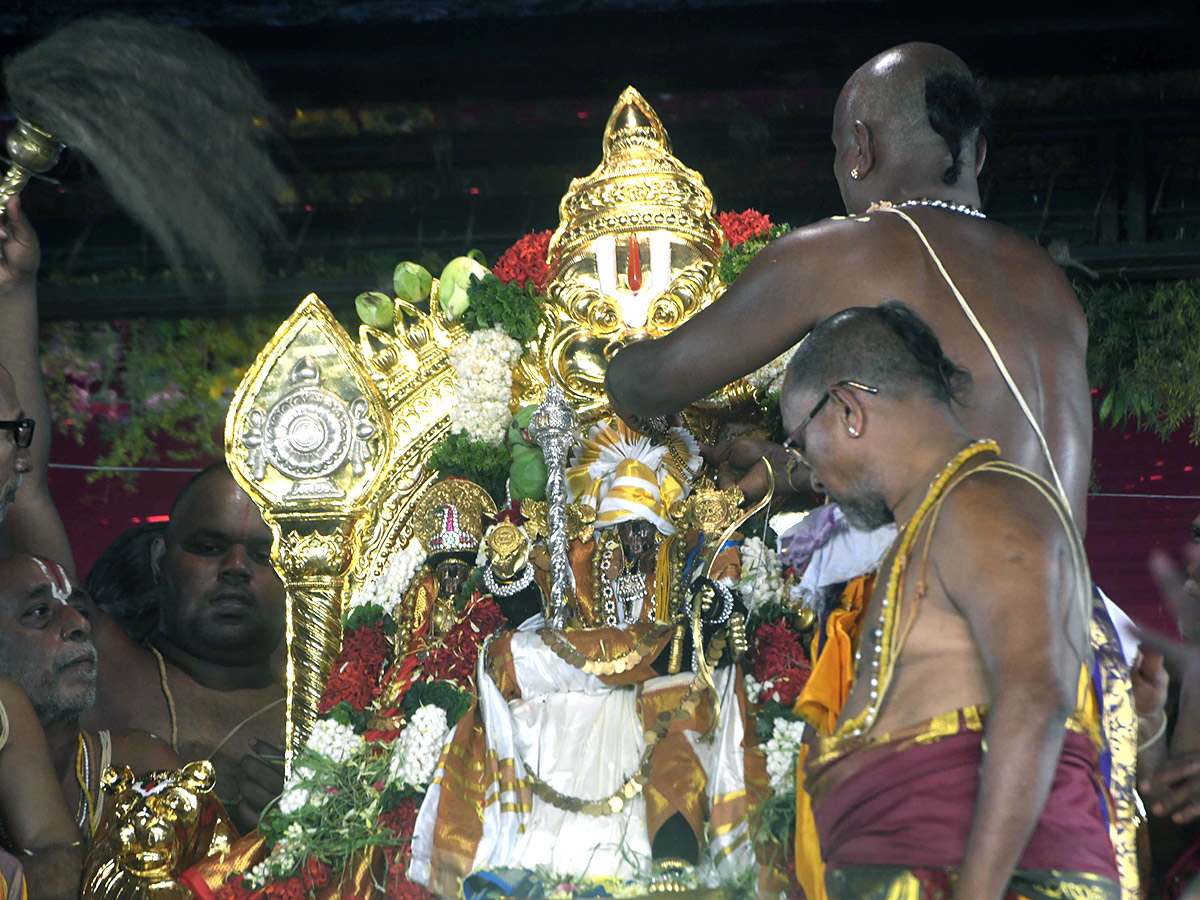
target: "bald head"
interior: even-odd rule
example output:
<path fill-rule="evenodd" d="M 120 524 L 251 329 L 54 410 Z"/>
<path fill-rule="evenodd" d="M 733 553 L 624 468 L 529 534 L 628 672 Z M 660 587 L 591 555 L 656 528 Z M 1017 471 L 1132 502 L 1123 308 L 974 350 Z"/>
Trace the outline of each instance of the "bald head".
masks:
<path fill-rule="evenodd" d="M 987 116 L 986 94 L 964 62 L 946 48 L 928 43 L 908 43 L 883 52 L 862 65 L 844 85 L 835 110 L 833 140 L 839 152 L 834 169 L 850 212 L 860 212 L 873 200 L 903 200 L 901 194 L 943 196 L 946 186 L 974 191 L 977 163 L 982 163 L 982 151 L 978 145 Z"/>

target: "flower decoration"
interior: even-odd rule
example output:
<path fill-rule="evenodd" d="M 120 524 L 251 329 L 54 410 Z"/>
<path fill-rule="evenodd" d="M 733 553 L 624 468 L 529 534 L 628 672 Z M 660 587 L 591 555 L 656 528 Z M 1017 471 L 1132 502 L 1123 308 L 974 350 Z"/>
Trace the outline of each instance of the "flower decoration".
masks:
<path fill-rule="evenodd" d="M 717 214 L 717 219 L 725 236 L 725 241 L 731 247 L 739 247 L 748 239 L 768 231 L 771 227 L 769 216 L 752 209 L 747 209 L 739 213 L 730 211 Z"/>
<path fill-rule="evenodd" d="M 509 406 L 512 389 L 512 367 L 522 354 L 522 346 L 498 327 L 473 332 L 466 340 L 451 348 L 448 354 L 455 373 L 455 388 L 458 399 L 452 415 L 452 431 L 464 434 L 470 439 L 494 444 L 504 440 L 512 416 Z"/>
<path fill-rule="evenodd" d="M 504 283 L 513 282 L 522 287 L 532 284 L 535 290 L 542 292 L 547 271 L 547 261 L 551 231 L 547 230 L 528 233 L 501 255 L 491 272 Z"/>
<path fill-rule="evenodd" d="M 789 627 L 782 618 L 760 625 L 755 631 L 752 646 L 751 674 L 758 683 L 771 683 L 770 692 L 764 692 L 762 699 L 772 699 L 789 706 L 794 703 L 807 680 L 811 671 L 799 635 Z"/>
<path fill-rule="evenodd" d="M 741 549 L 741 576 L 737 586 L 749 613 L 753 616 L 767 604 L 780 602 L 783 598 L 784 588 L 781 565 L 776 553 L 760 537 L 749 537 L 743 543 Z"/>

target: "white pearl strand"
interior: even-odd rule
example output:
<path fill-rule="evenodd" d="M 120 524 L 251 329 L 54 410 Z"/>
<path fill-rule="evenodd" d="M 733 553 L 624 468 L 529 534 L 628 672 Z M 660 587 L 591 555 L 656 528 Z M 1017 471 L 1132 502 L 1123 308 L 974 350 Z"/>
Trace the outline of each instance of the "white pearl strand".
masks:
<path fill-rule="evenodd" d="M 942 200 L 922 198 L 923 199 L 912 199 L 895 204 L 894 208 L 902 208 L 912 206 L 920 206 L 940 208 L 985 220 L 988 216 L 976 208 L 965 204 L 953 204 Z"/>

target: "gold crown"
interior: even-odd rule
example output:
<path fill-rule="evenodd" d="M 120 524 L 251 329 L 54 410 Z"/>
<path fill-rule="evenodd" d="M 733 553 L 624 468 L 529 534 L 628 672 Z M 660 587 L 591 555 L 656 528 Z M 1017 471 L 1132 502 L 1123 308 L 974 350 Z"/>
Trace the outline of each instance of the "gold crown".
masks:
<path fill-rule="evenodd" d="M 670 139 L 657 113 L 632 85 L 623 91 L 609 118 L 604 133 L 602 162 L 589 176 L 573 180 L 560 205 L 560 223 L 549 244 L 548 283 L 554 280 L 576 251 L 599 236 L 655 229 L 674 232 L 704 247 L 713 262 L 723 235 L 713 215 L 713 199 L 701 176 L 672 156 Z"/>

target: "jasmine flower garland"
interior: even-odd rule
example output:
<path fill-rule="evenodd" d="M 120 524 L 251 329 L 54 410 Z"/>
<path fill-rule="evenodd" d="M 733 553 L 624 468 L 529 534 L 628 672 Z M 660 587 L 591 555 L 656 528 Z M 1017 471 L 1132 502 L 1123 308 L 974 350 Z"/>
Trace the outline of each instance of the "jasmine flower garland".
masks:
<path fill-rule="evenodd" d="M 350 611 L 373 604 L 390 613 L 402 599 L 407 589 L 426 557 L 425 551 L 417 540 L 413 539 L 406 548 L 394 552 L 387 568 L 379 578 L 365 583 L 360 591 L 356 592 L 351 598 Z"/>
<path fill-rule="evenodd" d="M 772 603 L 778 604 L 782 600 L 784 592 L 784 584 L 781 564 L 775 551 L 765 544 L 760 537 L 748 537 L 741 546 L 741 577 L 737 586 L 749 613 L 753 615 L 767 604 Z"/>
<path fill-rule="evenodd" d="M 804 721 L 786 719 L 781 717 L 775 719 L 772 738 L 765 744 L 766 765 L 771 787 L 777 796 L 793 794 L 795 790 L 795 776 L 798 757 L 802 744 L 805 727 Z"/>
<path fill-rule="evenodd" d="M 393 785 L 425 791 L 431 781 L 449 726 L 446 713 L 439 705 L 427 704 L 419 707 L 394 745 L 389 765 L 389 778 Z"/>
<path fill-rule="evenodd" d="M 464 341 L 450 349 L 448 356 L 455 373 L 456 404 L 451 417 L 451 431 L 464 434 L 472 440 L 493 443 L 503 442 L 512 415 L 509 406 L 512 393 L 512 367 L 523 353 L 522 345 L 498 328 L 488 328 L 473 333 Z"/>

